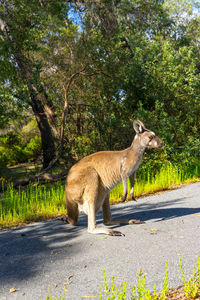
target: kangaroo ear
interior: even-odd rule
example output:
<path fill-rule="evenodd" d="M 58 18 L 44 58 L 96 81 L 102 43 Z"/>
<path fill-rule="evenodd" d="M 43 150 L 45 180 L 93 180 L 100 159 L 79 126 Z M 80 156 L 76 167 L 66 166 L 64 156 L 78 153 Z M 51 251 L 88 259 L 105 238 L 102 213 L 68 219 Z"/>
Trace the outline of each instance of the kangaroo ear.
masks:
<path fill-rule="evenodd" d="M 145 131 L 146 129 L 143 123 L 139 120 L 134 120 L 133 123 L 133 127 L 136 132 L 137 133 L 141 133 Z"/>

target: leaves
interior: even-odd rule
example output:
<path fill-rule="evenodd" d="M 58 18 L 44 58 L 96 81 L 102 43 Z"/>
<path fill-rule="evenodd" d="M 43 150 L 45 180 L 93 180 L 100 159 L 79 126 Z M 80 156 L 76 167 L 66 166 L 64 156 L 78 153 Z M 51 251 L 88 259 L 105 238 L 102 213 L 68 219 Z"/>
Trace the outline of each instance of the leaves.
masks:
<path fill-rule="evenodd" d="M 64 130 L 65 152 L 77 159 L 96 151 L 110 149 L 119 150 L 130 145 L 133 137 L 132 122 L 133 118 L 141 119 L 164 140 L 165 146 L 160 152 L 152 152 L 144 161 L 147 166 L 154 169 L 164 161 L 170 160 L 185 163 L 199 157 L 199 127 L 200 111 L 199 100 L 200 88 L 199 84 L 200 74 L 198 67 L 200 59 L 199 42 L 199 16 L 189 12 L 193 7 L 191 1 L 168 0 L 164 2 L 149 0 L 145 2 L 141 0 L 135 1 L 97 1 L 93 3 L 89 1 L 68 3 L 62 0 L 46 2 L 34 1 L 18 1 L 18 5 L 12 0 L 6 6 L 7 16 L 3 22 L 8 22 L 10 37 L 6 36 L 5 31 L 0 32 L 1 37 L 0 44 L 1 61 L 0 76 L 2 83 L 0 90 L 0 125 L 9 130 L 13 128 L 20 131 L 23 125 L 35 116 L 31 113 L 29 86 L 34 83 L 37 94 L 43 105 L 58 147 L 60 142 L 59 136 L 62 120 L 64 103 L 66 112 Z M 37 141 L 33 141 L 26 149 L 26 153 L 31 152 Z M 19 62 L 29 70 L 25 75 Z M 155 166 L 149 158 L 154 158 Z"/>

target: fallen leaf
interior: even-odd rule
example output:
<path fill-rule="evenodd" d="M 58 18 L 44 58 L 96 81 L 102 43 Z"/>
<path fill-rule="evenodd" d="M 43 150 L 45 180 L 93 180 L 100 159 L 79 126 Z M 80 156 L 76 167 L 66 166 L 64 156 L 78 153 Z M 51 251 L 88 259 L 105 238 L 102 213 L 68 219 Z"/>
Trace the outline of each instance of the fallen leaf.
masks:
<path fill-rule="evenodd" d="M 66 280 L 62 282 L 63 285 L 67 285 L 71 284 L 71 278 L 74 276 L 72 275 L 70 276 L 64 279 Z"/>
<path fill-rule="evenodd" d="M 156 228 L 152 228 L 151 227 L 150 231 L 154 232 L 158 230 Z"/>
<path fill-rule="evenodd" d="M 200 217 L 200 214 L 196 213 L 193 215 Z"/>
<path fill-rule="evenodd" d="M 9 292 L 12 293 L 16 292 L 17 290 L 15 288 L 11 288 Z"/>
<path fill-rule="evenodd" d="M 57 287 L 58 285 L 55 283 L 51 283 L 51 286 Z"/>

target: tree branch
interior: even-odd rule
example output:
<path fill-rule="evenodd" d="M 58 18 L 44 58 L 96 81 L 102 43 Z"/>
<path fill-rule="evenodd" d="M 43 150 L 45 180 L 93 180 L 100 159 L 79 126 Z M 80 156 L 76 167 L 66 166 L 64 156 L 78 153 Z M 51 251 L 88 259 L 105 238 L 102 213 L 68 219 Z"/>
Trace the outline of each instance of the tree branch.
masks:
<path fill-rule="evenodd" d="M 11 185 L 14 187 L 12 188 L 16 188 L 20 186 L 25 186 L 32 182 L 36 181 L 40 184 L 48 182 L 54 182 L 60 179 L 65 179 L 69 171 L 69 169 L 67 169 L 58 174 L 52 175 L 48 173 L 41 174 L 27 178 L 22 179 L 7 183 L 1 186 L 0 187 L 0 192 L 1 192 L 7 189 L 8 186 Z"/>

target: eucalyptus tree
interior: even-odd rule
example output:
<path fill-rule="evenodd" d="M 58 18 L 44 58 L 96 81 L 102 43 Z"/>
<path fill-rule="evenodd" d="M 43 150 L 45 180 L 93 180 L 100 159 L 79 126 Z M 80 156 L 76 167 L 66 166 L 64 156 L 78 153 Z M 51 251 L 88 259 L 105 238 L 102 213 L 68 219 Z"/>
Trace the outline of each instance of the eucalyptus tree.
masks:
<path fill-rule="evenodd" d="M 87 133 L 87 124 L 91 130 L 91 137 L 98 150 L 108 148 L 120 148 L 121 144 L 121 135 L 123 135 L 127 146 L 130 142 L 128 133 L 130 130 L 130 120 L 133 118 L 138 106 L 139 101 L 143 101 L 144 106 L 148 108 L 154 105 L 145 101 L 144 92 L 145 92 L 144 85 L 145 72 L 143 67 L 145 60 L 145 51 L 152 37 L 159 32 L 168 30 L 170 22 L 163 8 L 161 1 L 148 0 L 150 1 L 111 0 L 109 1 L 89 1 L 85 2 L 79 1 L 71 5 L 80 16 L 81 28 L 79 43 L 86 46 L 82 48 L 82 57 L 88 61 L 88 66 L 94 70 L 95 76 L 89 78 L 84 78 L 84 88 L 81 96 L 88 113 L 82 116 L 83 118 L 87 116 L 86 122 L 84 122 L 83 131 Z"/>
<path fill-rule="evenodd" d="M 181 99 L 193 99 L 191 95 L 192 91 L 197 100 L 198 90 L 197 85 L 198 79 L 197 68 L 192 66 L 198 61 L 199 54 L 198 39 L 199 30 L 197 25 L 192 19 L 188 18 L 187 27 L 175 21 L 175 15 L 170 12 L 172 0 L 166 5 L 167 1 L 147 0 L 106 0 L 85 1 L 77 0 L 71 1 L 29 0 L 3 0 L 0 5 L 1 49 L 0 56 L 1 66 L 0 70 L 1 86 L 0 111 L 9 100 L 13 104 L 13 108 L 20 104 L 22 113 L 24 107 L 31 106 L 41 133 L 44 162 L 44 168 L 48 165 L 56 155 L 56 146 L 60 144 L 60 152 L 64 147 L 76 158 L 101 149 L 121 148 L 121 136 L 123 135 L 125 144 L 129 144 L 131 136 L 129 135 L 131 119 L 142 114 L 153 122 L 150 116 L 154 115 L 154 120 L 166 121 L 164 113 L 168 116 L 184 111 L 179 120 L 184 119 L 187 108 Z M 188 68 L 192 84 L 185 84 L 184 78 L 187 74 L 186 65 Z M 170 122 L 168 133 L 173 132 L 173 127 Z M 8 113 L 12 114 L 14 110 L 5 112 L 4 117 L 8 117 Z M 191 108 L 196 107 L 191 100 Z M 180 96 L 184 90 L 184 97 Z M 170 101 L 173 97 L 176 101 Z"/>
<path fill-rule="evenodd" d="M 15 102 L 23 102 L 28 103 L 31 107 L 35 116 L 41 135 L 43 154 L 43 168 L 47 167 L 50 162 L 55 157 L 56 153 L 54 139 L 50 123 L 54 121 L 54 113 L 51 108 L 51 102 L 46 89 L 41 80 L 41 75 L 45 67 L 42 63 L 39 54 L 41 50 L 49 46 L 49 35 L 59 39 L 59 29 L 67 26 L 67 15 L 68 7 L 66 1 L 43 1 L 35 0 L 31 1 L 25 0 L 5 0 L 0 2 L 0 34 L 1 38 L 0 43 L 1 53 L 0 57 L 1 65 L 1 70 L 0 75 L 2 84 L 5 88 L 10 90 L 10 94 Z M 3 102 L 8 99 L 4 93 Z"/>

